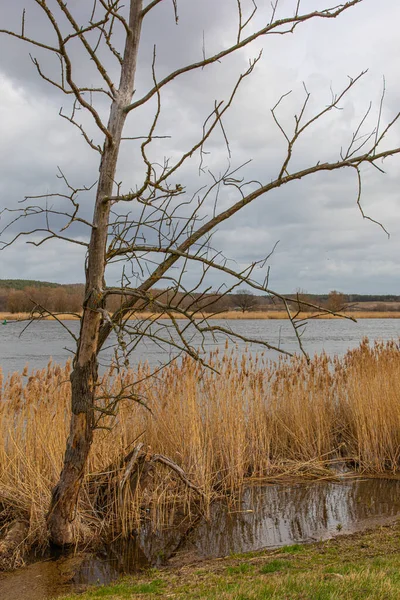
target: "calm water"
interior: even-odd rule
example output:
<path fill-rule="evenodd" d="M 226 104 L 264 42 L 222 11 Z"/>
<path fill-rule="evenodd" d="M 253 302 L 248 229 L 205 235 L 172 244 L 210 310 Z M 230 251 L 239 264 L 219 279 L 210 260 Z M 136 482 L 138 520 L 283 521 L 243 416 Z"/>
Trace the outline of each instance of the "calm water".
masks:
<path fill-rule="evenodd" d="M 302 483 L 291 485 L 274 485 L 245 488 L 241 502 L 234 511 L 229 511 L 223 503 L 216 503 L 212 506 L 209 520 L 201 521 L 185 540 L 179 549 L 182 554 L 189 552 L 195 558 L 204 558 L 224 556 L 237 553 L 250 552 L 264 548 L 274 548 L 292 544 L 308 542 L 330 538 L 339 532 L 343 534 L 354 532 L 392 520 L 400 515 L 400 481 L 379 479 L 354 480 Z"/>
<path fill-rule="evenodd" d="M 52 321 L 34 322 L 21 334 L 27 323 L 9 323 L 0 326 L 0 365 L 5 373 L 23 369 L 26 364 L 31 369 L 43 368 L 51 357 L 56 363 L 64 363 L 74 349 L 74 340 L 62 326 Z M 347 320 L 320 320 L 310 321 L 304 329 L 302 338 L 305 349 L 310 354 L 318 353 L 323 350 L 331 355 L 342 355 L 350 348 L 357 346 L 365 335 L 370 341 L 396 339 L 400 338 L 400 319 L 360 319 L 357 324 Z M 243 336 L 266 341 L 291 352 L 298 352 L 298 345 L 291 326 L 287 320 L 238 320 L 226 321 L 214 320 L 212 324 L 221 325 Z M 130 357 L 131 366 L 145 360 L 155 367 L 166 361 L 173 355 L 164 344 L 160 346 L 148 340 L 141 342 Z M 217 339 L 207 336 L 203 345 L 205 352 L 225 343 L 225 339 L 220 333 Z M 112 356 L 113 350 L 110 346 L 102 354 L 102 362 L 105 366 Z M 77 335 L 79 325 L 78 321 L 70 321 L 65 324 Z M 158 335 L 169 336 L 168 322 L 164 322 Z M 192 346 L 197 347 L 203 342 L 198 334 L 193 334 Z M 272 358 L 276 357 L 276 352 L 268 351 L 268 355 Z M 244 342 L 238 340 L 239 350 L 245 346 Z M 256 350 L 259 346 L 253 345 L 252 349 Z"/>

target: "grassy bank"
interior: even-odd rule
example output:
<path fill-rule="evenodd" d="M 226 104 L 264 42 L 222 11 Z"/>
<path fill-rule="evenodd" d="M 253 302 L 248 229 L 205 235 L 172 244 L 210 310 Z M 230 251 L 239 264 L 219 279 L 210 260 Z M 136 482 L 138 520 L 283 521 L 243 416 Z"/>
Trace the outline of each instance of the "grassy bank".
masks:
<path fill-rule="evenodd" d="M 112 600 L 133 599 L 173 598 L 191 600 L 350 600 L 397 600 L 400 596 L 400 526 L 397 524 L 361 534 L 340 537 L 326 542 L 303 546 L 290 546 L 271 552 L 265 552 L 205 562 L 174 569 L 152 570 L 141 575 L 124 579 L 114 585 L 94 588 L 78 596 L 70 595 L 67 600 L 95 600 L 105 598 Z"/>
<path fill-rule="evenodd" d="M 349 351 L 343 359 L 331 359 L 324 355 L 315 357 L 309 365 L 300 357 L 271 363 L 261 354 L 257 356 L 214 352 L 208 361 L 219 373 L 186 359 L 180 365 L 172 364 L 152 378 L 146 366 L 112 377 L 108 374 L 102 378 L 98 392 L 98 409 L 104 409 L 110 399 L 121 390 L 148 405 L 152 412 L 129 397 L 122 402 L 116 418 L 97 412 L 99 428 L 96 433 L 75 522 L 77 541 L 91 542 L 99 535 L 129 534 L 144 515 L 159 527 L 171 522 L 176 506 L 188 516 L 200 498 L 162 464 L 156 466 L 149 486 L 122 487 L 126 465 L 119 462 L 140 439 L 150 453 L 160 453 L 173 459 L 202 492 L 201 506 L 205 511 L 211 501 L 250 480 L 290 477 L 329 477 L 331 465 L 343 460 L 362 473 L 396 473 L 400 466 L 400 405 L 398 398 L 400 379 L 399 349 L 395 343 L 376 344 L 371 348 L 366 341 L 359 348 Z M 5 523 L 18 516 L 29 516 L 30 524 L 28 543 L 47 544 L 45 517 L 51 492 L 60 472 L 70 416 L 70 368 L 49 364 L 47 368 L 35 373 L 15 373 L 1 383 L 0 422 L 0 522 Z M 102 504 L 100 509 L 93 489 L 101 490 Z M 110 472 L 117 485 L 106 487 Z"/>
<path fill-rule="evenodd" d="M 242 319 L 258 320 L 262 319 L 269 320 L 288 319 L 288 314 L 284 311 L 248 311 L 244 312 L 238 311 L 228 311 L 204 316 L 209 319 L 244 320 Z M 396 319 L 400 318 L 400 311 L 382 311 L 360 310 L 342 313 L 356 319 Z M 29 313 L 16 313 L 2 312 L 0 315 L 0 320 L 17 321 L 29 319 Z M 166 319 L 171 318 L 167 315 L 161 315 L 148 312 L 142 312 L 132 316 L 132 319 L 149 319 L 156 318 Z M 324 314 L 314 317 L 312 313 L 299 313 L 298 319 L 309 319 L 314 318 L 323 319 L 335 319 L 340 318 L 329 314 Z M 61 320 L 78 320 L 77 316 L 69 314 L 58 314 L 57 318 Z M 173 317 L 177 319 L 186 319 L 179 313 L 173 313 Z M 50 315 L 44 320 L 55 320 Z"/>

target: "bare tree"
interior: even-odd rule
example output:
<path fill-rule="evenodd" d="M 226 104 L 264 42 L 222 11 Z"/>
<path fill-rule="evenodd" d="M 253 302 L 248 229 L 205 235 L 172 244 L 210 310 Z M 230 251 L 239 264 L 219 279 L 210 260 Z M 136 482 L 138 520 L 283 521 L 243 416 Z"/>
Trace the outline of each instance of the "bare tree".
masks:
<path fill-rule="evenodd" d="M 33 64 L 41 78 L 72 99 L 70 112 L 60 111 L 61 116 L 75 126 L 93 151 L 99 155 L 99 172 L 92 220 L 83 217 L 80 198 L 91 191 L 91 186 L 76 188 L 60 170 L 59 176 L 65 184 L 65 192 L 53 194 L 53 200 L 60 200 L 61 208 L 49 201 L 50 195 L 27 198 L 23 209 L 11 209 L 11 223 L 33 216 L 34 227 L 4 241 L 5 248 L 22 235 L 31 234 L 30 242 L 39 245 L 48 240 L 59 239 L 84 246 L 87 250 L 85 296 L 71 379 L 72 397 L 72 416 L 62 472 L 53 493 L 47 520 L 51 539 L 58 546 L 73 542 L 73 521 L 83 475 L 92 443 L 94 428 L 99 425 L 103 411 L 109 414 L 116 410 L 118 397 L 107 408 L 96 403 L 99 352 L 113 331 L 120 343 L 116 351 L 116 366 L 128 364 L 129 356 L 143 338 L 150 337 L 158 343 L 168 343 L 180 351 L 202 360 L 193 345 L 193 334 L 217 333 L 234 334 L 227 328 L 209 323 L 201 316 L 196 320 L 196 304 L 207 291 L 204 283 L 207 272 L 214 271 L 230 278 L 231 284 L 224 292 L 230 293 L 243 284 L 255 291 L 277 297 L 285 306 L 296 333 L 298 325 L 286 298 L 268 288 L 268 274 L 261 280 L 255 276 L 256 269 L 264 267 L 266 259 L 254 262 L 244 269 L 236 269 L 212 244 L 211 235 L 216 228 L 260 197 L 282 186 L 317 173 L 348 168 L 356 173 L 360 191 L 357 202 L 361 210 L 361 165 L 368 164 L 380 168 L 377 163 L 386 157 L 400 153 L 400 148 L 383 149 L 382 143 L 391 127 L 399 120 L 399 113 L 384 127 L 379 120 L 373 132 L 365 136 L 361 130 L 364 124 L 362 119 L 349 144 L 333 162 L 315 162 L 300 170 L 292 169 L 292 151 L 301 135 L 330 111 L 338 108 L 343 98 L 358 83 L 364 72 L 351 80 L 329 103 L 310 115 L 308 90 L 296 115 L 293 130 L 285 126 L 279 114 L 286 97 L 282 96 L 272 109 L 272 116 L 286 143 L 286 152 L 274 177 L 261 182 L 246 180 L 242 169 L 230 166 L 220 174 L 210 174 L 210 184 L 191 195 L 182 184 L 182 171 L 197 154 L 201 173 L 207 174 L 204 162 L 209 141 L 219 130 L 225 138 L 228 156 L 231 149 L 223 122 L 239 89 L 257 66 L 262 54 L 256 54 L 245 71 L 239 75 L 225 101 L 216 101 L 206 117 L 197 140 L 160 164 L 152 159 L 150 150 L 155 141 L 164 137 L 159 128 L 163 94 L 172 82 L 217 63 L 224 65 L 229 56 L 268 36 L 292 34 L 300 25 L 314 19 L 334 19 L 363 0 L 355 0 L 309 12 L 302 12 L 300 0 L 295 2 L 291 16 L 281 17 L 279 0 L 273 1 L 269 21 L 256 28 L 256 2 L 248 15 L 241 0 L 237 0 L 238 29 L 235 38 L 217 53 L 209 55 L 204 45 L 202 58 L 177 69 L 158 79 L 157 74 L 157 53 L 155 47 L 151 67 L 152 84 L 142 96 L 134 96 L 137 59 L 143 25 L 150 14 L 159 9 L 162 0 L 130 0 L 124 5 L 121 0 L 93 0 L 93 9 L 84 22 L 78 21 L 79 7 L 61 0 L 27 0 L 28 8 L 36 7 L 47 22 L 51 34 L 44 40 L 29 36 L 29 15 L 24 13 L 19 31 L 3 28 L 0 32 L 29 44 L 42 56 L 45 50 L 61 65 L 58 77 L 47 71 L 42 58 L 32 57 Z M 122 142 L 137 144 L 144 174 L 131 190 L 117 181 L 118 158 Z M 123 137 L 127 118 L 146 105 L 155 108 L 149 131 Z M 105 281 L 106 267 L 124 260 L 120 287 L 107 287 Z M 151 305 L 162 315 L 170 315 L 170 321 L 152 323 L 131 317 Z M 76 50 L 79 43 L 93 71 L 84 83 L 80 81 Z M 199 267 L 199 283 L 187 289 L 184 275 L 190 265 Z M 235 198 L 227 208 L 219 209 L 219 196 L 227 187 Z M 120 297 L 119 307 L 110 316 L 105 307 L 110 296 Z M 88 242 L 73 234 L 76 226 L 89 228 Z M 211 199 L 215 203 L 210 217 L 201 212 Z M 171 0 L 171 9 L 178 24 L 178 0 Z M 178 310 L 187 320 L 178 321 L 174 316 Z M 52 225 L 62 218 L 62 226 Z"/>
<path fill-rule="evenodd" d="M 334 312 L 342 311 L 346 308 L 347 304 L 346 298 L 344 294 L 335 290 L 329 291 L 328 298 L 326 304 L 328 308 Z"/>
<path fill-rule="evenodd" d="M 240 309 L 243 313 L 252 310 L 257 306 L 258 302 L 258 298 L 252 292 L 244 290 L 239 290 L 234 294 L 232 295 L 231 299 L 234 306 Z"/>

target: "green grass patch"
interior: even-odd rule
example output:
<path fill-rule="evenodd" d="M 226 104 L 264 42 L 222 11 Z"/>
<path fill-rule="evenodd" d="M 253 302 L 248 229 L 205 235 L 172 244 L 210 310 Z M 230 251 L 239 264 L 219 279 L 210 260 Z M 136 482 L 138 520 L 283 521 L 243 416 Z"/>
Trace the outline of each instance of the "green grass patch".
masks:
<path fill-rule="evenodd" d="M 227 569 L 227 573 L 231 575 L 234 574 L 246 574 L 251 572 L 254 570 L 254 566 L 248 563 L 240 563 L 239 565 L 233 566 L 228 566 Z"/>
<path fill-rule="evenodd" d="M 156 579 L 154 570 L 122 581 L 113 586 L 94 588 L 79 596 L 69 596 L 68 600 L 92 600 L 104 598 L 115 600 L 131 599 L 150 600 L 158 596 L 178 600 L 357 600 L 399 600 L 400 596 L 400 523 L 372 531 L 305 546 L 294 545 L 270 552 L 253 553 L 246 559 L 236 557 L 204 562 L 198 566 L 158 570 Z"/>
<path fill-rule="evenodd" d="M 159 579 L 148 582 L 133 583 L 131 582 L 127 583 L 123 582 L 114 585 L 106 586 L 102 586 L 97 588 L 93 588 L 83 595 L 78 596 L 81 598 L 85 598 L 93 600 L 105 598 L 131 598 L 132 596 L 145 595 L 145 596 L 158 595 L 162 594 L 165 586 L 164 580 Z M 71 596 L 72 599 L 75 596 Z"/>
<path fill-rule="evenodd" d="M 291 564 L 289 561 L 285 560 L 275 559 L 261 566 L 259 570 L 259 573 L 265 574 L 270 573 L 274 573 L 280 571 L 284 569 L 290 568 Z"/>
<path fill-rule="evenodd" d="M 282 547 L 280 550 L 281 553 L 292 554 L 294 554 L 300 552 L 304 549 L 304 546 L 299 544 L 293 544 L 295 545 L 290 545 Z"/>

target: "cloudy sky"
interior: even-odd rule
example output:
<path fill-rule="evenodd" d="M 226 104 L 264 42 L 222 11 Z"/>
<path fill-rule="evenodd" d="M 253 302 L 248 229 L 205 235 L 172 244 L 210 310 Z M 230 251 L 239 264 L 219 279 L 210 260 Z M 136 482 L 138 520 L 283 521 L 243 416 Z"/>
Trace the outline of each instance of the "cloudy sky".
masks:
<path fill-rule="evenodd" d="M 400 110 L 400 40 L 397 29 L 400 18 L 399 0 L 364 0 L 335 19 L 316 19 L 300 25 L 293 34 L 264 36 L 235 55 L 212 66 L 183 76 L 162 91 L 162 110 L 156 134 L 171 137 L 155 141 L 150 151 L 152 161 L 175 160 L 196 142 L 215 101 L 227 100 L 237 79 L 263 48 L 263 53 L 252 74 L 243 81 L 224 125 L 231 152 L 230 160 L 220 129 L 207 143 L 203 175 L 199 175 L 198 155 L 186 164 L 176 181 L 186 186 L 188 198 L 197 189 L 211 183 L 210 175 L 247 163 L 239 177 L 266 183 L 276 178 L 286 155 L 285 139 L 272 119 L 271 109 L 283 94 L 292 91 L 278 107 L 279 120 L 287 132 L 293 131 L 294 119 L 304 100 L 304 83 L 311 95 L 306 114 L 308 118 L 328 105 L 334 93 L 338 93 L 362 71 L 369 70 L 339 105 L 312 126 L 298 139 L 289 170 L 293 171 L 339 159 L 341 148 L 347 148 L 371 101 L 372 107 L 359 135 L 371 133 L 377 122 L 384 79 L 386 89 L 380 124 L 381 131 Z M 353 169 L 319 174 L 289 184 L 256 200 L 215 232 L 212 244 L 240 268 L 268 254 L 279 241 L 270 261 L 270 287 L 287 294 L 299 288 L 316 294 L 335 289 L 350 293 L 400 293 L 400 155 L 378 163 L 384 174 L 370 165 L 362 167 L 362 203 L 365 213 L 383 224 L 391 238 L 376 224 L 363 218 L 357 206 L 357 175 Z M 99 156 L 87 146 L 78 130 L 59 117 L 60 107 L 67 113 L 71 101 L 40 79 L 28 53 L 37 57 L 46 73 L 58 77 L 58 65 L 43 51 L 1 34 L 0 41 L 0 192 L 0 207 L 18 208 L 24 196 L 64 192 L 56 171 L 60 168 L 74 187 L 89 186 L 96 182 Z M 152 84 L 151 65 L 153 48 L 156 44 L 156 71 L 158 80 L 177 68 L 225 48 L 236 40 L 238 16 L 236 0 L 178 0 L 179 24 L 175 24 L 171 0 L 164 0 L 146 16 L 142 34 L 135 98 L 140 98 Z M 0 253 L 0 278 L 38 279 L 63 283 L 83 281 L 84 247 L 51 241 L 37 248 L 20 239 Z M 25 33 L 48 44 L 55 38 L 32 0 L 0 0 L 0 27 L 20 31 L 22 9 L 26 8 Z M 125 192 L 141 183 L 144 168 L 133 142 L 124 142 L 117 179 Z M 91 64 L 85 59 L 78 44 L 70 45 L 76 79 L 89 85 L 99 84 Z M 127 136 L 146 135 L 154 110 L 154 101 L 129 116 Z M 248 32 L 261 27 L 270 20 L 271 6 L 269 0 L 257 0 L 259 8 Z M 67 5 L 83 25 L 93 3 L 70 0 Z M 396 124 L 386 137 L 382 149 L 400 147 L 400 124 Z M 93 205 L 93 191 L 80 196 L 82 216 L 89 220 Z M 293 16 L 296 1 L 280 0 L 276 18 Z M 237 199 L 232 188 L 221 187 L 219 207 L 224 209 Z M 301 13 L 331 6 L 324 0 L 302 0 Z M 33 228 L 27 221 L 15 224 L 1 236 L 6 242 L 20 230 Z M 89 118 L 79 114 L 79 120 L 97 143 L 103 143 Z M 117 63 L 105 57 L 111 77 L 118 79 Z M 86 239 L 88 228 L 82 227 L 72 231 L 78 241 Z M 118 267 L 109 269 L 108 283 L 115 283 Z M 97 108 L 106 119 L 107 103 L 101 99 Z M 213 213 L 214 199 L 204 205 L 204 215 Z M 65 200 L 54 198 L 52 207 L 63 209 Z M 4 227 L 10 214 L 2 213 L 0 227 Z M 216 274 L 210 279 L 214 288 L 221 282 Z M 246 15 L 252 3 L 242 2 Z"/>

